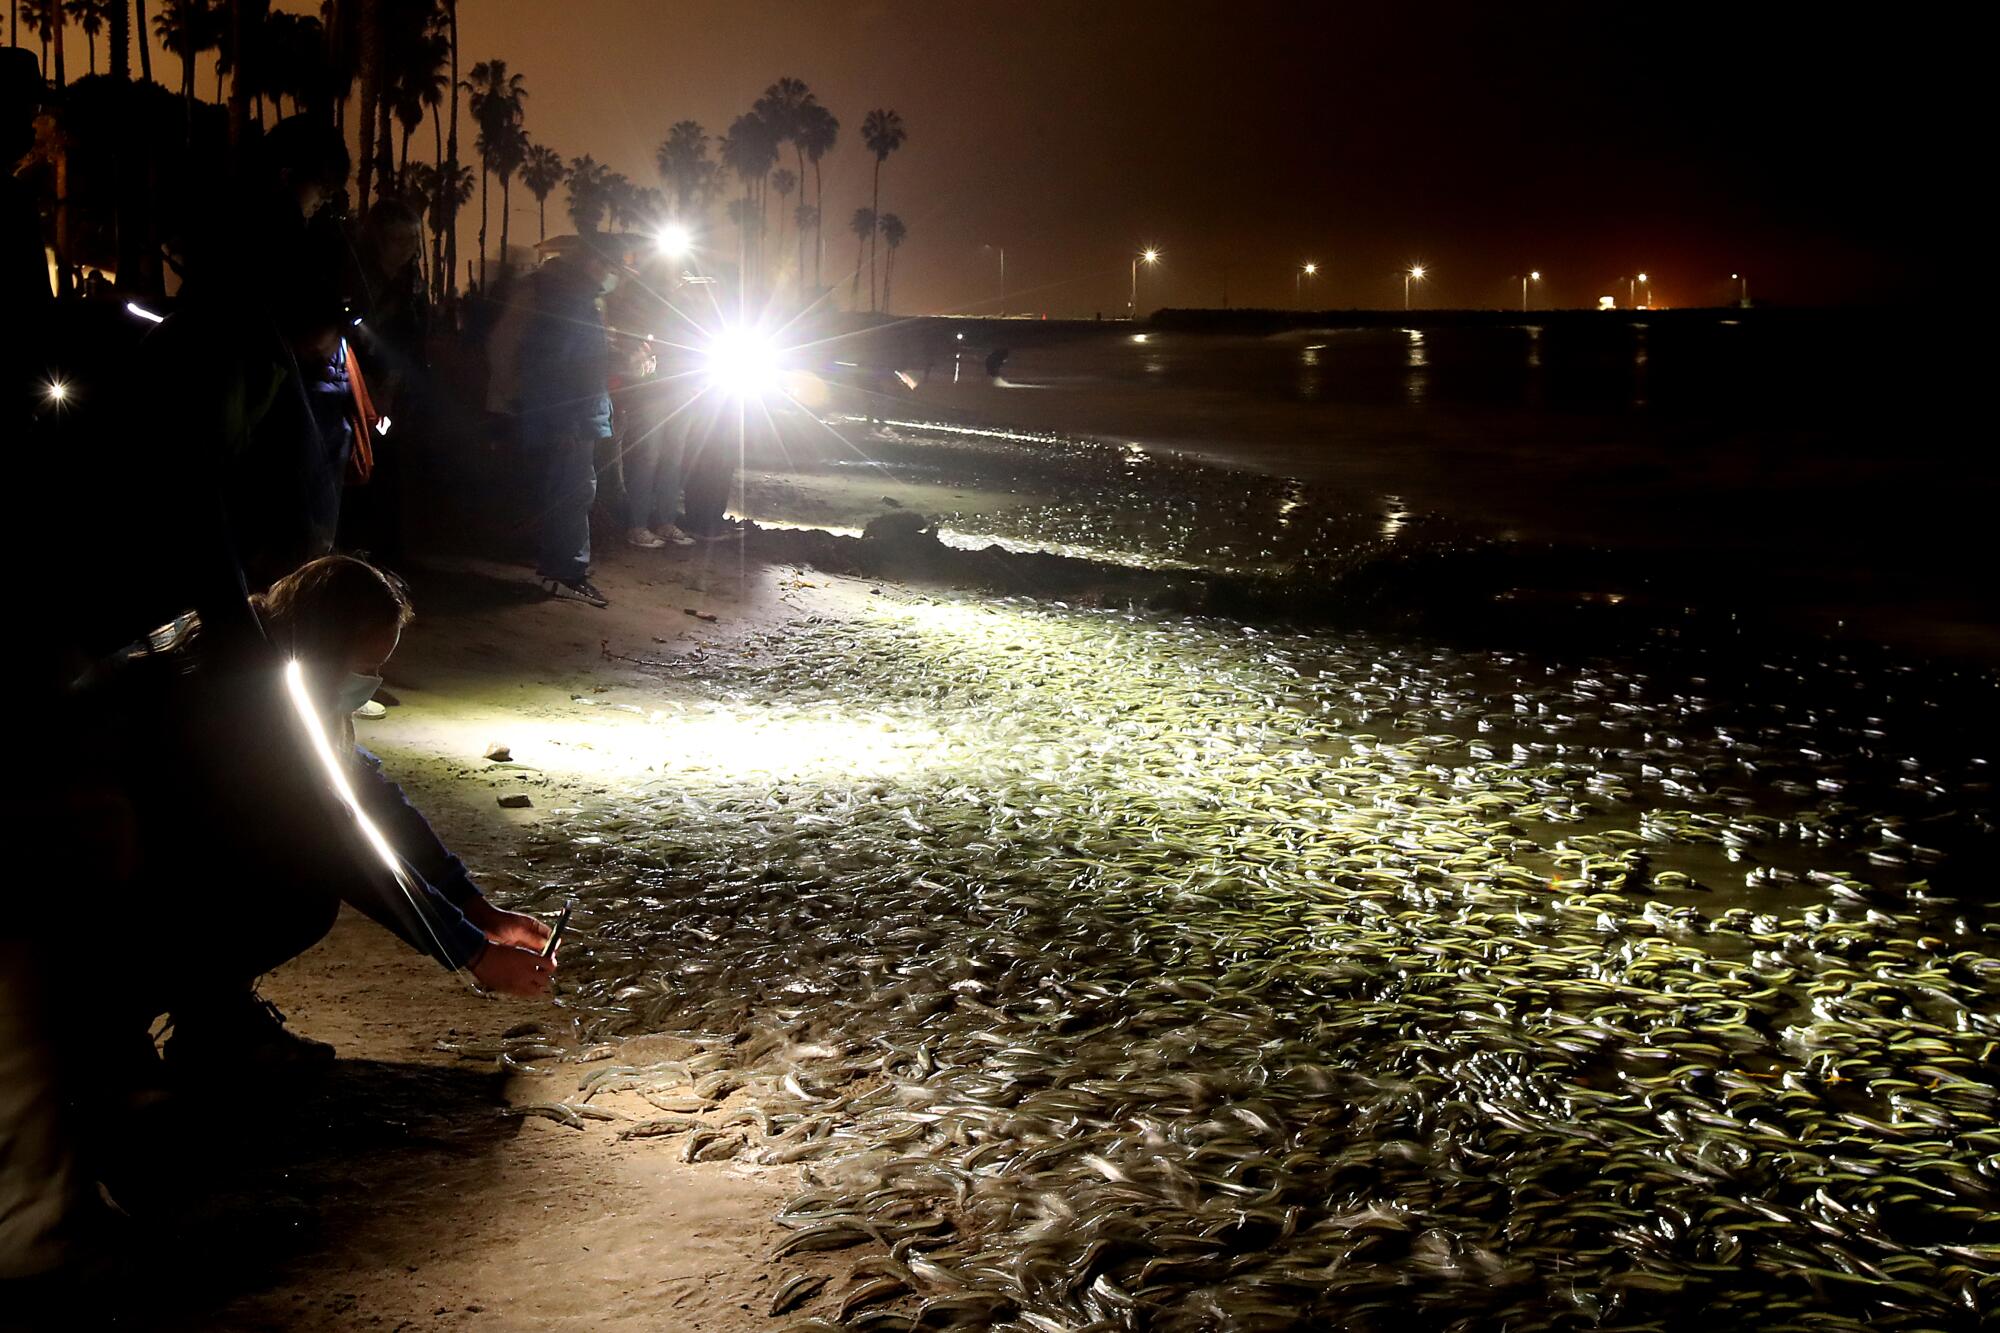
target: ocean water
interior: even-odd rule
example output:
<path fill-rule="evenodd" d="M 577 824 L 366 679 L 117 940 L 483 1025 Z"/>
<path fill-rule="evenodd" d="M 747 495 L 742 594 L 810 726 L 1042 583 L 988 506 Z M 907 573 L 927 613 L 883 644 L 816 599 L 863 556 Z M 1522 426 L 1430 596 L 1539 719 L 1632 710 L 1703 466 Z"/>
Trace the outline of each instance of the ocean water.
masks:
<path fill-rule="evenodd" d="M 992 375 L 988 355 L 1013 340 L 1006 324 L 969 325 L 965 342 L 898 349 L 906 379 L 877 375 L 856 398 L 865 416 L 1106 443 L 1144 456 L 1170 452 L 1289 480 L 1353 514 L 1437 520 L 1479 538 L 1605 551 L 1655 562 L 1664 582 L 1752 617 L 1990 659 L 2000 655 L 1988 528 L 2000 497 L 2000 477 L 1979 426 L 1973 343 L 1907 317 L 1757 312 L 1532 317 L 1511 325 L 1305 329 L 1258 337 L 1136 329 L 1123 325 L 1042 342 L 1030 327 Z M 1132 477 L 1135 503 L 1147 490 L 1143 471 Z"/>

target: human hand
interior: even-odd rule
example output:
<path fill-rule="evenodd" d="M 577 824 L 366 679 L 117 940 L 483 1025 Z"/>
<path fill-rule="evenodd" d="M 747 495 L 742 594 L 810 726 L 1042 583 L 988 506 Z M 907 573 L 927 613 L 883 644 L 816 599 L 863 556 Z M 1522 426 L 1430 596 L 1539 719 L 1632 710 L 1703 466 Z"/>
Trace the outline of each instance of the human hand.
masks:
<path fill-rule="evenodd" d="M 538 951 L 488 942 L 471 961 L 470 970 L 482 988 L 498 993 L 522 997 L 540 997 L 548 992 L 557 966 L 555 958 L 542 958 Z"/>
<path fill-rule="evenodd" d="M 466 917 L 494 944 L 507 945 L 540 952 L 546 944 L 551 934 L 551 927 L 531 915 L 499 909 L 486 900 L 480 899 L 465 910 Z"/>

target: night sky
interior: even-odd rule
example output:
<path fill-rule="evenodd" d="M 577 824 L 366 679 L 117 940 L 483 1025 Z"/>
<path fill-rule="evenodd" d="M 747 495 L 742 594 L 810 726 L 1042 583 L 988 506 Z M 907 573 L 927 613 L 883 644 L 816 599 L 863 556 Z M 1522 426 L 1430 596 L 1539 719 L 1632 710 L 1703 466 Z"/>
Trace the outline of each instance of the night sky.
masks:
<path fill-rule="evenodd" d="M 899 110 L 911 139 L 886 165 L 884 204 L 911 228 L 895 282 L 899 311 L 994 310 L 998 264 L 983 244 L 1006 247 L 1013 306 L 1070 315 L 1121 310 L 1134 248 L 1157 244 L 1164 263 L 1142 279 L 1141 306 L 1221 304 L 1292 304 L 1297 263 L 1320 263 L 1312 305 L 1399 305 L 1398 269 L 1419 260 L 1433 270 L 1424 305 L 1512 305 L 1525 269 L 1547 272 L 1546 300 L 1576 306 L 1624 289 L 1618 277 L 1647 270 L 1659 304 L 1708 303 L 1729 296 L 1728 273 L 1746 271 L 1754 297 L 1789 302 L 1925 299 L 1951 253 L 1974 163 L 1954 140 L 1969 128 L 1971 39 L 1912 6 L 1883 11 L 1804 5 L 1442 4 L 1416 6 L 1109 0 L 983 4 L 914 0 L 568 0 L 463 0 L 463 65 L 497 55 L 527 77 L 529 135 L 571 157 L 585 151 L 651 185 L 653 148 L 676 119 L 696 118 L 717 136 L 779 75 L 802 77 L 842 120 L 842 142 L 828 163 L 829 270 L 848 273 L 855 247 L 845 220 L 867 197 L 869 166 L 857 130 L 868 108 Z M 534 238 L 533 199 L 516 189 L 515 238 Z"/>

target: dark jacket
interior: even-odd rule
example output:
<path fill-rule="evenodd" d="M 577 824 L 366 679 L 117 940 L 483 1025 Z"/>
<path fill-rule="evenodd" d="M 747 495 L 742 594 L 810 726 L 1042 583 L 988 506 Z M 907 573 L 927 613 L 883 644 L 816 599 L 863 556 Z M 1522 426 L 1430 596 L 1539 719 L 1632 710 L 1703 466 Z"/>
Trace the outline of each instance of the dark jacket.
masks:
<path fill-rule="evenodd" d="M 610 358 L 608 339 L 598 304 L 599 292 L 573 264 L 559 257 L 546 264 L 531 277 L 536 314 L 525 334 L 518 363 L 521 380 L 518 397 L 525 429 L 538 441 L 606 439 L 612 435 L 612 408 L 609 390 Z"/>

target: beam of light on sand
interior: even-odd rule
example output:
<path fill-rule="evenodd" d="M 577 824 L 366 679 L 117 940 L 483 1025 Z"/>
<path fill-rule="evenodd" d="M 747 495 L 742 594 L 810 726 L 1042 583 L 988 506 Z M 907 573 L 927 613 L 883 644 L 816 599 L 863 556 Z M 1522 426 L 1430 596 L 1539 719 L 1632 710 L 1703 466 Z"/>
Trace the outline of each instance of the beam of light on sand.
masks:
<path fill-rule="evenodd" d="M 1205 567 L 1193 562 L 1142 553 L 1047 539 L 1020 539 L 940 527 L 935 534 L 942 545 L 965 551 L 982 551 L 995 546 L 1011 554 L 1049 554 L 1132 568 L 1197 570 Z M 761 528 L 777 531 L 820 531 L 836 537 L 862 538 L 863 529 L 833 524 L 789 521 L 744 514 L 731 510 L 729 517 L 754 522 Z"/>
<path fill-rule="evenodd" d="M 384 865 L 432 942 L 441 960 L 449 957 L 419 899 L 408 872 L 387 839 L 362 809 L 340 761 L 333 749 L 312 699 L 306 688 L 302 668 L 298 660 L 291 660 L 285 666 L 285 680 L 288 693 L 305 732 L 336 794 L 360 830 L 365 840 Z M 454 965 L 454 972 L 463 972 Z"/>

